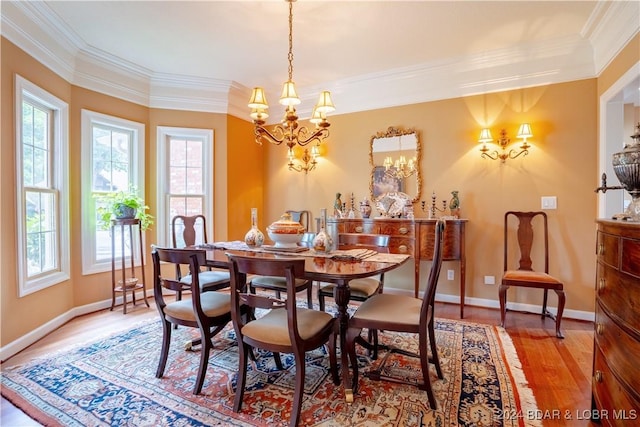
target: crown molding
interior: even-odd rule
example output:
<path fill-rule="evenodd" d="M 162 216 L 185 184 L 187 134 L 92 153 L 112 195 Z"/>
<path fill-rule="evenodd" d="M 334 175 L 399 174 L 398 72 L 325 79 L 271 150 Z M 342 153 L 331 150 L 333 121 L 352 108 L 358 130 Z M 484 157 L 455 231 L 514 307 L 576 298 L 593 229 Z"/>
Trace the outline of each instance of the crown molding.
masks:
<path fill-rule="evenodd" d="M 331 90 L 341 114 L 431 101 L 596 77 L 639 30 L 640 1 L 616 2 L 600 1 L 580 35 L 472 55 L 357 76 L 305 88 L 300 92 L 317 94 L 324 89 Z M 239 82 L 192 76 L 159 74 L 89 46 L 58 18 L 44 2 L 2 2 L 2 35 L 54 72 L 72 84 L 149 107 L 224 113 L 249 121 L 246 103 L 250 90 Z M 304 98 L 298 112 L 301 117 L 309 117 L 315 100 Z"/>

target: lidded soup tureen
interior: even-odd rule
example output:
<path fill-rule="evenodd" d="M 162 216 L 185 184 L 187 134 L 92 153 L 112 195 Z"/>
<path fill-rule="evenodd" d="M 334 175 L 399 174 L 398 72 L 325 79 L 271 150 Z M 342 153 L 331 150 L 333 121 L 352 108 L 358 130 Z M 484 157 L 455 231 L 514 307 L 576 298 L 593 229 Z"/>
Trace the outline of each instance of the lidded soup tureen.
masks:
<path fill-rule="evenodd" d="M 291 215 L 288 213 L 284 213 L 278 221 L 273 222 L 270 226 L 267 227 L 267 232 L 271 240 L 275 242 L 275 247 L 280 248 L 295 248 L 301 242 L 305 229 L 299 222 L 293 221 Z"/>

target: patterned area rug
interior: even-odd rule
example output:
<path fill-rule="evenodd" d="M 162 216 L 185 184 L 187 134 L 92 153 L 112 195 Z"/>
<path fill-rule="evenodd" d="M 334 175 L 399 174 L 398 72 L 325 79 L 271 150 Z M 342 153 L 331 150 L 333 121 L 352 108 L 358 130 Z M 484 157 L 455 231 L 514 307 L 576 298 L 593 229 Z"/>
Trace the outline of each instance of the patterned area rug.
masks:
<path fill-rule="evenodd" d="M 231 326 L 215 339 L 202 395 L 192 394 L 200 353 L 184 351 L 183 343 L 196 336 L 195 331 L 184 328 L 175 329 L 165 376 L 158 380 L 154 376 L 159 356 L 162 329 L 158 320 L 137 326 L 130 331 L 5 370 L 1 373 L 2 395 L 40 423 L 50 426 L 278 426 L 287 425 L 293 393 L 294 369 L 292 355 L 283 355 L 284 371 L 278 371 L 269 353 L 259 353 L 248 374 L 248 385 L 241 414 L 232 411 L 237 365 L 237 348 Z M 359 392 L 351 406 L 345 403 L 341 387 L 334 386 L 328 373 L 328 358 L 323 348 L 308 354 L 301 426 L 513 426 L 540 425 L 535 421 L 527 420 L 526 414 L 536 410 L 534 395 L 527 386 L 511 341 L 502 328 L 459 321 L 437 319 L 436 334 L 444 380 L 439 380 L 432 365 L 432 383 L 438 403 L 438 410 L 429 409 L 426 393 L 412 386 L 370 380 L 361 376 Z M 418 362 L 395 354 L 387 363 L 389 368 L 417 378 L 420 372 Z M 384 332 L 379 335 L 383 343 L 415 350 L 414 336 Z M 360 358 L 361 373 L 377 362 L 369 360 L 363 353 Z"/>

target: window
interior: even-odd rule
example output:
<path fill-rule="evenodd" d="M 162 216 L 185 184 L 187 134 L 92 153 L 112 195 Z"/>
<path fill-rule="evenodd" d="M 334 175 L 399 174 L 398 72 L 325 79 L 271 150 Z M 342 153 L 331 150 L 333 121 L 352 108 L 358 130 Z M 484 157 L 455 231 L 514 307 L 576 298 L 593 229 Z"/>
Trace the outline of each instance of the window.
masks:
<path fill-rule="evenodd" d="M 144 192 L 144 151 L 145 129 L 143 124 L 82 109 L 82 209 L 83 275 L 110 270 L 112 253 L 110 230 L 101 229 L 97 219 L 97 209 L 101 203 L 98 197 L 107 193 L 120 191 L 135 187 L 142 196 Z M 124 256 L 131 256 L 131 243 L 126 235 L 127 242 Z M 117 259 L 122 256 L 118 246 L 114 255 Z M 138 256 L 135 250 L 133 256 Z M 116 236 L 118 243 L 120 238 Z"/>
<path fill-rule="evenodd" d="M 207 219 L 207 234 L 212 236 L 213 224 L 211 212 L 213 206 L 211 184 L 213 157 L 213 130 L 163 127 L 158 127 L 158 170 L 167 173 L 158 173 L 158 197 L 159 205 L 157 218 L 158 230 L 164 229 L 161 238 L 166 246 L 171 246 L 171 219 L 176 215 L 190 215 L 203 214 Z"/>
<path fill-rule="evenodd" d="M 69 279 L 70 275 L 69 253 L 68 184 L 68 105 L 64 102 L 16 74 L 15 84 L 16 88 L 16 180 L 17 184 L 16 199 L 18 226 L 18 262 L 19 296 L 21 297 Z"/>

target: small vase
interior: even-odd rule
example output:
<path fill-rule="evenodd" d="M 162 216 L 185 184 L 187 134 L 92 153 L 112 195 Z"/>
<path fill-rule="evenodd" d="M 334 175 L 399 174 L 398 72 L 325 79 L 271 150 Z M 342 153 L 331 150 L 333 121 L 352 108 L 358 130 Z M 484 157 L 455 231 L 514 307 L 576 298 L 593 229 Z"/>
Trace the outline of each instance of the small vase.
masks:
<path fill-rule="evenodd" d="M 315 252 L 322 253 L 328 253 L 332 250 L 333 242 L 330 234 L 326 232 L 326 209 L 321 209 L 320 222 L 320 230 L 313 240 L 313 248 Z"/>
<path fill-rule="evenodd" d="M 368 200 L 368 199 L 365 198 L 361 203 L 360 201 L 360 212 L 362 216 L 362 218 L 369 218 L 371 213 L 372 209 Z"/>
<path fill-rule="evenodd" d="M 264 241 L 264 234 L 258 229 L 257 222 L 257 208 L 251 208 L 251 228 L 246 234 L 244 240 L 248 247 L 259 247 L 263 245 Z"/>
<path fill-rule="evenodd" d="M 449 204 L 450 212 L 452 217 L 459 218 L 460 216 L 460 202 L 458 194 L 460 192 L 456 191 L 451 191 L 452 197 Z"/>

